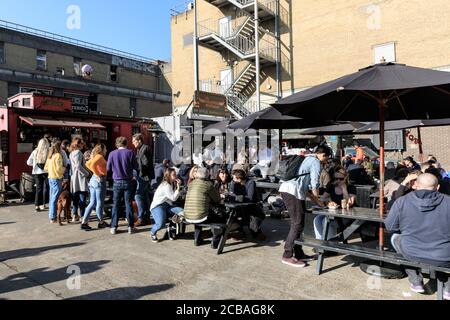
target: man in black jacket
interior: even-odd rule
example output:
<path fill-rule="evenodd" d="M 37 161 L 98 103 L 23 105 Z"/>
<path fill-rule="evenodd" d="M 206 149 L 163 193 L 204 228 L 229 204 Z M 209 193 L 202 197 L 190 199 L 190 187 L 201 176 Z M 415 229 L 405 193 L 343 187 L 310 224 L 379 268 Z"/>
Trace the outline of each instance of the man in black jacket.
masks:
<path fill-rule="evenodd" d="M 146 220 L 150 221 L 150 214 L 149 185 L 150 182 L 154 177 L 153 156 L 149 146 L 144 143 L 144 139 L 142 134 L 137 134 L 133 136 L 132 142 L 134 146 L 137 150 L 137 159 L 139 167 L 139 171 L 136 178 L 137 182 L 137 187 L 135 196 L 135 200 L 138 208 L 138 216 L 139 220 L 135 226 L 143 225 Z"/>

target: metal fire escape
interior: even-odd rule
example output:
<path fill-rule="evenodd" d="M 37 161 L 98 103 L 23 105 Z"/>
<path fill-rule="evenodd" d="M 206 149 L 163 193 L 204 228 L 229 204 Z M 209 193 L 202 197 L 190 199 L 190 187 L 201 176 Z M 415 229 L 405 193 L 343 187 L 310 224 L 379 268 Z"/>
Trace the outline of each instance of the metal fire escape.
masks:
<path fill-rule="evenodd" d="M 258 5 L 258 18 L 259 22 L 276 21 L 275 28 L 280 28 L 280 24 L 288 24 L 289 14 L 287 10 L 280 5 L 278 0 L 204 0 L 220 8 L 231 6 L 237 7 L 236 13 L 232 20 L 227 21 L 223 19 L 209 19 L 198 22 L 198 44 L 219 52 L 225 57 L 232 57 L 232 82 L 223 84 L 223 78 L 218 81 L 208 80 L 200 81 L 201 90 L 224 94 L 227 98 L 228 109 L 235 117 L 239 119 L 267 106 L 254 101 L 251 97 L 260 93 L 256 85 L 267 78 L 265 71 L 266 67 L 275 66 L 289 72 L 289 57 L 281 51 L 277 29 L 273 32 L 259 27 L 257 35 L 255 31 L 255 1 Z M 260 67 L 259 81 L 257 81 L 257 59 Z M 255 39 L 259 39 L 258 46 Z"/>

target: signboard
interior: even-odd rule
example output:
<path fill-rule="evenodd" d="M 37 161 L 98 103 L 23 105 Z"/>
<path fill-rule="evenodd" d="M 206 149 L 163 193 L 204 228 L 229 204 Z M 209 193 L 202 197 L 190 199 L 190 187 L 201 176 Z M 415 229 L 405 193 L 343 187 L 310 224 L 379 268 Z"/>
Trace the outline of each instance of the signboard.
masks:
<path fill-rule="evenodd" d="M 193 113 L 199 115 L 205 115 L 221 117 L 226 117 L 230 115 L 227 109 L 227 100 L 225 95 L 212 93 L 201 91 L 197 91 L 195 95 L 194 107 L 193 108 Z"/>
<path fill-rule="evenodd" d="M 33 98 L 33 105 L 34 109 L 47 110 L 45 111 L 67 112 L 72 112 L 72 103 L 70 99 L 58 97 L 51 96 L 35 95 Z"/>
<path fill-rule="evenodd" d="M 159 68 L 157 65 L 138 61 L 120 57 L 116 56 L 112 56 L 112 65 L 135 70 L 143 72 L 150 73 L 154 75 L 158 75 L 159 73 Z"/>
<path fill-rule="evenodd" d="M 385 150 L 387 151 L 391 151 L 406 150 L 405 137 L 404 130 L 396 130 L 394 131 L 386 131 L 385 134 Z M 373 135 L 373 139 L 372 140 L 374 145 L 379 149 L 379 135 Z"/>

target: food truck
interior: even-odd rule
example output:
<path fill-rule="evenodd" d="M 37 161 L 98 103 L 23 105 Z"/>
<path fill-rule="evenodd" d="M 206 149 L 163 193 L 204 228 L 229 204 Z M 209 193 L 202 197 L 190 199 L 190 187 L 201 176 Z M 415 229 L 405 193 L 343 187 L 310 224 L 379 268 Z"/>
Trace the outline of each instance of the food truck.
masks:
<path fill-rule="evenodd" d="M 43 135 L 47 133 L 62 140 L 66 139 L 70 141 L 75 137 L 82 137 L 89 147 L 101 142 L 105 144 L 110 152 L 115 149 L 114 142 L 117 137 L 124 136 L 128 138 L 130 148 L 132 148 L 131 139 L 133 134 L 142 133 L 146 143 L 153 149 L 153 141 L 150 131 L 157 124 L 151 120 L 141 120 L 133 118 L 106 116 L 99 114 L 81 113 L 72 106 L 72 99 L 68 98 L 44 95 L 37 93 L 20 93 L 9 98 L 7 106 L 0 107 L 0 143 L 2 159 L 2 168 L 6 185 L 16 191 L 24 177 L 29 177 L 33 169 L 25 163 Z"/>

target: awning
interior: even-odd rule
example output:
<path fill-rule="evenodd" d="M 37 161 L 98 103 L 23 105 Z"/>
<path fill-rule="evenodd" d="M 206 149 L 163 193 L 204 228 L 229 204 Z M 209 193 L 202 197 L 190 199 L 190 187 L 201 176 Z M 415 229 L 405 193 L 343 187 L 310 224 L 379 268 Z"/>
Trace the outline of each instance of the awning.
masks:
<path fill-rule="evenodd" d="M 32 126 L 36 126 L 57 127 L 68 127 L 83 128 L 102 129 L 106 129 L 103 125 L 95 123 L 71 121 L 59 120 L 37 119 L 29 117 L 20 116 L 20 119 Z"/>

